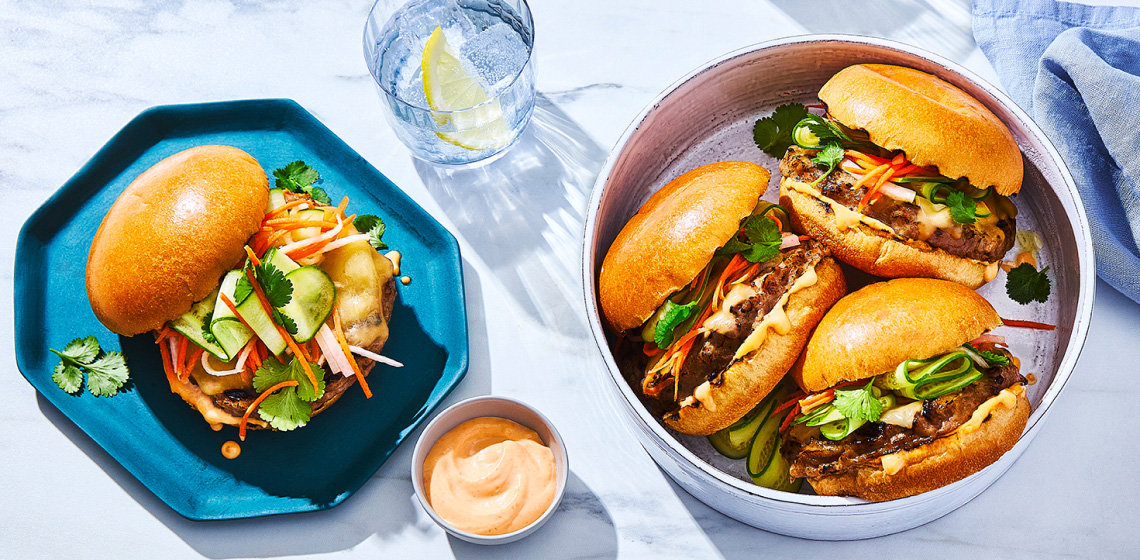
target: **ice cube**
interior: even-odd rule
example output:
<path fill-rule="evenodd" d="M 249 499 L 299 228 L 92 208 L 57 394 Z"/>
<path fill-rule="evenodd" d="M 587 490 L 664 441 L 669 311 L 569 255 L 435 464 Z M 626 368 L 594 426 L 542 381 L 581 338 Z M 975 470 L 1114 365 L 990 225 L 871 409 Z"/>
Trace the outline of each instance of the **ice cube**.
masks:
<path fill-rule="evenodd" d="M 424 108 L 428 108 L 422 78 L 422 74 L 417 73 L 406 85 L 402 86 L 398 93 L 397 98 L 406 103 L 415 107 Z"/>
<path fill-rule="evenodd" d="M 473 72 L 477 75 L 492 94 L 496 93 L 506 86 L 521 70 L 527 61 L 529 54 L 527 47 L 519 34 L 507 23 L 496 23 L 466 41 L 460 48 L 461 57 Z"/>

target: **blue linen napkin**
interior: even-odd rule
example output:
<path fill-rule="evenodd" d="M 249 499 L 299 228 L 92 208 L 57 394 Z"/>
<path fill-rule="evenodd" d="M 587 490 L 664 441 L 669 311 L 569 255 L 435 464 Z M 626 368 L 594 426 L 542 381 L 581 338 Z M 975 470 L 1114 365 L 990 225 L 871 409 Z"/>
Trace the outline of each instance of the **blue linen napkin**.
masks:
<path fill-rule="evenodd" d="M 1009 94 L 1036 121 L 1060 151 L 1082 196 L 1092 230 L 1098 276 L 1132 299 L 1140 303 L 1140 115 L 1140 8 L 1093 6 L 1044 0 L 975 0 L 973 10 L 973 26 L 976 42 L 995 68 Z"/>

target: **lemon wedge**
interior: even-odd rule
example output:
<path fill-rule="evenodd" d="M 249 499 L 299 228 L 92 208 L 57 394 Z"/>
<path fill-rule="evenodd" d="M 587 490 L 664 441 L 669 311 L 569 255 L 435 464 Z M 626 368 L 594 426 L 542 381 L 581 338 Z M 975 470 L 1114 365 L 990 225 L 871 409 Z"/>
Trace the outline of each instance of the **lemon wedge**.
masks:
<path fill-rule="evenodd" d="M 430 108 L 435 111 L 449 111 L 447 115 L 435 115 L 436 125 L 456 129 L 452 131 L 437 131 L 437 137 L 467 150 L 485 150 L 500 147 L 510 142 L 513 134 L 504 119 L 498 99 L 491 100 L 479 81 L 469 73 L 447 41 L 441 27 L 437 27 L 428 38 L 423 52 L 421 64 L 425 97 Z"/>

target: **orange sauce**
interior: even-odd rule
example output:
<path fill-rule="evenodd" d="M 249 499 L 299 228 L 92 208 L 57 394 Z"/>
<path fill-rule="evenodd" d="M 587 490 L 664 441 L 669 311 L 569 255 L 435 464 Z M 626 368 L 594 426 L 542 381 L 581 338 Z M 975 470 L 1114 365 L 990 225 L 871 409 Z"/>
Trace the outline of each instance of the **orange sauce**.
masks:
<path fill-rule="evenodd" d="M 543 444 L 536 432 L 510 420 L 492 417 L 480 417 L 460 424 L 439 439 L 428 453 L 424 463 L 424 485 L 429 503 L 439 516 L 458 529 L 481 535 L 494 535 L 510 533 L 526 527 L 543 515 L 553 502 L 556 489 L 556 476 L 553 452 Z"/>

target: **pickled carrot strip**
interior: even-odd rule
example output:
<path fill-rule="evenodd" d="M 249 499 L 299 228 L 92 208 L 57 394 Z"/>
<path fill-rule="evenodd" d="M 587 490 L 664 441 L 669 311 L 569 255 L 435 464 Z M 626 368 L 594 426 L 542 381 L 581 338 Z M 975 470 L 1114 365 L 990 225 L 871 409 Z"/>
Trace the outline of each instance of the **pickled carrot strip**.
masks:
<path fill-rule="evenodd" d="M 366 398 L 372 398 L 372 393 L 355 359 L 348 346 L 344 332 L 338 307 L 334 306 L 334 334 L 337 341 L 345 355 L 365 394 Z"/>
<path fill-rule="evenodd" d="M 260 394 L 254 401 L 243 415 L 239 425 L 239 439 L 243 442 L 245 439 L 248 422 L 251 413 L 260 405 L 262 401 L 274 392 L 286 387 L 296 386 L 300 384 L 295 380 L 287 380 L 276 384 L 271 387 L 266 391 Z"/>

